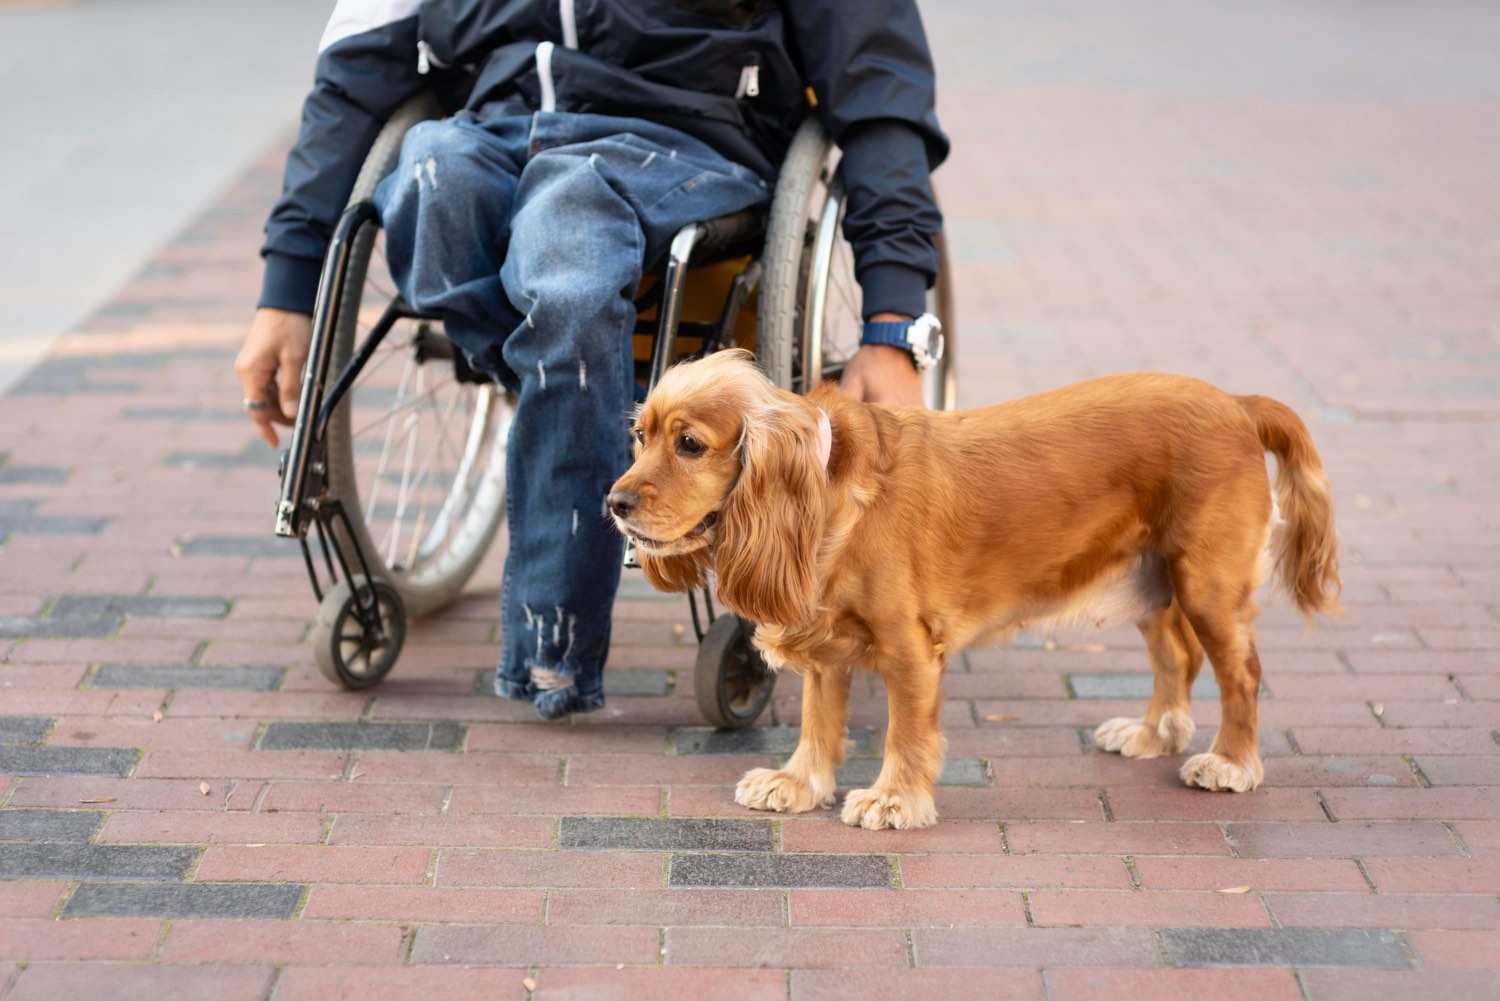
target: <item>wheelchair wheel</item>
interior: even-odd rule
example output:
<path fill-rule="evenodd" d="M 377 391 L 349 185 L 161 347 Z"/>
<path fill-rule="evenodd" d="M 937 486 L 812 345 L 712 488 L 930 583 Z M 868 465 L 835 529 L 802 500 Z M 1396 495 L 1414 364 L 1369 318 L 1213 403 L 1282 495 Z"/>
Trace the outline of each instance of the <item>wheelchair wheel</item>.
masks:
<path fill-rule="evenodd" d="M 862 327 L 861 293 L 855 277 L 853 251 L 841 232 L 847 197 L 838 170 L 839 152 L 815 116 L 810 114 L 796 133 L 783 165 L 772 205 L 765 252 L 756 349 L 758 361 L 776 385 L 806 393 L 826 378 L 837 378 L 859 344 Z M 925 376 L 926 403 L 932 409 L 953 409 L 956 405 L 955 349 L 956 329 L 946 241 L 940 232 L 937 243 L 940 264 L 937 282 L 928 295 L 928 309 L 942 319 L 946 343 L 944 356 Z"/>
<path fill-rule="evenodd" d="M 717 727 L 727 729 L 742 729 L 752 724 L 768 704 L 774 687 L 775 677 L 751 643 L 754 624 L 727 612 L 715 619 L 706 632 L 700 644 L 694 671 L 695 696 L 700 710 L 708 722 Z"/>
<path fill-rule="evenodd" d="M 501 389 L 469 371 L 434 319 L 398 318 L 327 423 L 328 492 L 342 502 L 360 550 L 371 562 L 370 570 L 391 586 L 410 615 L 423 615 L 452 601 L 473 573 L 497 533 L 504 514 L 505 460 L 512 406 Z M 366 223 L 353 238 L 344 296 L 335 319 L 331 371 L 339 374 L 397 294 L 385 262 L 383 233 L 376 222 Z M 371 198 L 375 187 L 398 163 L 402 137 L 411 126 L 436 114 L 434 103 L 418 100 L 403 106 L 379 134 L 351 195 L 351 204 Z"/>
<path fill-rule="evenodd" d="M 394 665 L 404 642 L 406 627 L 406 612 L 400 595 L 388 583 L 378 580 L 372 584 L 362 574 L 339 582 L 328 590 L 320 604 L 312 639 L 316 663 L 326 679 L 350 689 L 368 688 L 384 678 Z"/>

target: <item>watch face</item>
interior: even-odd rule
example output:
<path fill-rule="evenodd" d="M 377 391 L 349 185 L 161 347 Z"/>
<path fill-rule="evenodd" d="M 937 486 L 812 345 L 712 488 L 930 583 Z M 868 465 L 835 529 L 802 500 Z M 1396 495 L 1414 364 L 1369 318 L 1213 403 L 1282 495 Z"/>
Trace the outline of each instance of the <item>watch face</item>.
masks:
<path fill-rule="evenodd" d="M 930 363 L 935 362 L 941 358 L 944 350 L 944 339 L 941 322 L 932 314 L 925 314 L 914 321 L 912 330 L 914 347 L 920 346 Z"/>

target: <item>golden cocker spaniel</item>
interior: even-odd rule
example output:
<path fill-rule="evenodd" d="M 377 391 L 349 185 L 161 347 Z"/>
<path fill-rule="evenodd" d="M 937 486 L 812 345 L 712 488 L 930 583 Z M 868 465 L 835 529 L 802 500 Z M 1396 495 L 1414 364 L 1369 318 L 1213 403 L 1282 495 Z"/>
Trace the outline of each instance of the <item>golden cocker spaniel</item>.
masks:
<path fill-rule="evenodd" d="M 745 352 L 727 351 L 672 368 L 649 398 L 635 422 L 636 459 L 606 501 L 618 528 L 635 542 L 647 579 L 667 592 L 702 586 L 711 571 L 724 606 L 759 624 L 754 640 L 771 666 L 803 674 L 801 741 L 783 769 L 752 769 L 737 785 L 735 800 L 749 808 L 796 812 L 833 805 L 836 769 L 842 762 L 852 668 L 878 671 L 888 693 L 889 719 L 882 770 L 872 787 L 847 793 L 842 820 L 870 829 L 923 827 L 935 823 L 934 787 L 945 755 L 939 724 L 942 679 L 949 655 L 1024 627 L 1134 621 L 1146 638 L 1155 687 L 1143 719 L 1109 719 L 1094 732 L 1099 746 L 1134 758 L 1177 754 L 1192 737 L 1189 691 L 1207 653 L 1221 692 L 1222 724 L 1209 751 L 1190 757 L 1180 770 L 1186 783 L 1212 790 L 1250 791 L 1263 779 L 1256 732 L 1260 668 L 1253 637 L 1256 589 L 1270 555 L 1286 592 L 1306 616 L 1338 607 L 1337 542 L 1330 489 L 1305 425 L 1287 406 L 1266 397 L 1232 396 L 1195 379 L 1160 373 L 1104 377 L 995 406 L 951 413 L 860 403 L 827 384 L 805 397 L 775 388 Z M 1279 459 L 1274 502 L 1263 455 L 1268 449 Z"/>

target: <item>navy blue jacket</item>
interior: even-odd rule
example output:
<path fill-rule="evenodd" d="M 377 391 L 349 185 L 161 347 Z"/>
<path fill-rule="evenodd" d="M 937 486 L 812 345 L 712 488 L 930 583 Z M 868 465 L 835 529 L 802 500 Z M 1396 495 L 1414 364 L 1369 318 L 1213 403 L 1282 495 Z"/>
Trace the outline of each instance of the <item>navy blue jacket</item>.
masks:
<path fill-rule="evenodd" d="M 304 104 L 301 130 L 288 159 L 283 192 L 266 224 L 266 273 L 260 305 L 310 313 L 322 256 L 362 162 L 385 118 L 425 85 L 462 83 L 460 105 L 485 117 L 553 110 L 638 117 L 680 129 L 772 181 L 812 89 L 817 113 L 841 148 L 849 201 L 844 230 L 854 249 L 866 316 L 882 311 L 920 314 L 938 264 L 933 240 L 941 225 L 928 174 L 946 156 L 949 146 L 934 113 L 934 69 L 914 0 L 339 0 L 323 39 L 314 88 Z"/>

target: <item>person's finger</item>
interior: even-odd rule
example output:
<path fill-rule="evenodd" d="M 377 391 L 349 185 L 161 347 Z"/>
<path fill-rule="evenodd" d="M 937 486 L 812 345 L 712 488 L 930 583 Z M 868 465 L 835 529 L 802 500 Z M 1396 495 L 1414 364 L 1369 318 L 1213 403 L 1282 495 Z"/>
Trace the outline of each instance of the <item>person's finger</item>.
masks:
<path fill-rule="evenodd" d="M 246 414 L 269 445 L 274 448 L 278 443 L 277 434 L 271 425 L 270 410 L 272 405 L 275 370 L 255 360 L 242 357 L 236 361 L 236 370 L 241 382 Z"/>
<path fill-rule="evenodd" d="M 284 351 L 277 380 L 279 391 L 278 397 L 273 405 L 279 407 L 273 418 L 289 426 L 295 422 L 300 397 L 302 372 L 306 355 L 292 351 Z"/>

